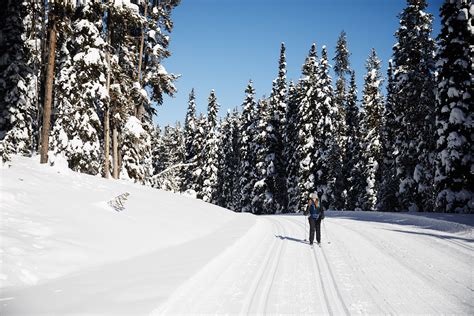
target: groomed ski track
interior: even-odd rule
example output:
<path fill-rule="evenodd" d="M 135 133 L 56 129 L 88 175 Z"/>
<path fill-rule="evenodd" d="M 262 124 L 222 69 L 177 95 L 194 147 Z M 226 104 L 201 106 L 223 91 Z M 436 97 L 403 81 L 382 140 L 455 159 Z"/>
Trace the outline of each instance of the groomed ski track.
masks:
<path fill-rule="evenodd" d="M 317 314 L 340 315 L 363 314 L 468 314 L 473 312 L 473 245 L 472 234 L 466 238 L 459 238 L 448 233 L 428 231 L 411 227 L 405 230 L 404 226 L 343 218 L 327 218 L 322 226 L 322 245 L 311 247 L 306 243 L 308 226 L 303 216 L 259 216 L 251 230 L 234 244 L 213 260 L 178 289 L 153 314 L 250 314 L 254 315 L 273 314 Z"/>
<path fill-rule="evenodd" d="M 239 214 L 211 233 L 196 239 L 125 260 L 90 267 L 59 278 L 45 281 L 30 287 L 5 288 L 0 294 L 0 315 L 52 315 L 85 314 L 116 315 L 180 315 L 187 314 L 278 315 L 285 314 L 308 315 L 405 314 L 452 314 L 471 315 L 474 310 L 473 247 L 472 229 L 463 224 L 457 232 L 455 224 L 438 221 L 407 222 L 406 216 L 383 214 L 368 214 L 348 212 L 329 212 L 322 225 L 322 245 L 311 248 L 306 240 L 308 227 L 305 216 L 294 215 L 254 216 L 250 214 Z"/>

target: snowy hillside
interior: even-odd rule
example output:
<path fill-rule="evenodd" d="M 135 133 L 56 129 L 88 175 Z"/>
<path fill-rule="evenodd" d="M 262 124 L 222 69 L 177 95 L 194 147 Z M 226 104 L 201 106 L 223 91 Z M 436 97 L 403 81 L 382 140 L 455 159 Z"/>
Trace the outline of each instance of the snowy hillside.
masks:
<path fill-rule="evenodd" d="M 275 216 L 258 216 L 237 213 L 181 195 L 153 189 L 129 183 L 75 173 L 62 166 L 59 160 L 53 168 L 39 164 L 39 159 L 14 157 L 10 168 L 0 168 L 0 315 L 71 314 L 88 314 L 125 315 L 193 313 L 242 314 L 286 313 L 307 314 L 429 313 L 434 314 L 452 313 L 469 314 L 474 313 L 473 248 L 473 215 L 421 215 L 349 212 L 329 212 L 323 224 L 322 245 L 313 249 L 305 241 L 305 219 L 300 215 Z M 123 211 L 116 211 L 106 202 L 127 191 L 129 195 Z"/>

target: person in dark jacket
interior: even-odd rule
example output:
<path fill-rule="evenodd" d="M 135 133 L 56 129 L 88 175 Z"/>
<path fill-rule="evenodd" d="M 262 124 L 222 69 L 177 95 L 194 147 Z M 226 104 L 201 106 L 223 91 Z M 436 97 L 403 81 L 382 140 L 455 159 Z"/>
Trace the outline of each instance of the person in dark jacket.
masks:
<path fill-rule="evenodd" d="M 309 198 L 308 203 L 305 214 L 309 214 L 308 220 L 310 228 L 309 231 L 309 239 L 310 245 L 313 245 L 315 230 L 316 232 L 316 239 L 318 246 L 321 241 L 321 220 L 324 218 L 322 209 L 320 208 L 318 197 L 316 193 L 311 193 Z"/>

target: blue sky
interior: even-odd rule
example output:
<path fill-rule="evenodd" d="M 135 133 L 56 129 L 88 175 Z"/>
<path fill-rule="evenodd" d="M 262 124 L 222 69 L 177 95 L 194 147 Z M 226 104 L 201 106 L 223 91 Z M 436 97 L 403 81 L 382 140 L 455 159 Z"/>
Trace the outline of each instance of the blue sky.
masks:
<path fill-rule="evenodd" d="M 391 57 L 392 47 L 395 42 L 394 34 L 399 25 L 398 15 L 406 5 L 406 0 L 182 0 L 180 5 L 173 11 L 174 30 L 171 35 L 170 51 L 173 55 L 164 61 L 167 71 L 183 75 L 176 83 L 178 91 L 174 98 L 165 97 L 163 105 L 158 107 L 158 115 L 154 121 L 162 126 L 184 120 L 189 92 L 194 87 L 196 92 L 197 112 L 206 113 L 208 96 L 211 89 L 215 90 L 218 101 L 221 106 L 220 115 L 224 115 L 226 111 L 242 104 L 248 79 L 253 79 L 257 97 L 270 94 L 273 79 L 277 76 L 280 43 L 284 42 L 286 46 L 287 68 L 287 78 L 297 81 L 301 73 L 301 67 L 312 43 L 316 43 L 320 55 L 322 44 L 327 47 L 331 60 L 334 55 L 334 48 L 341 30 L 346 30 L 351 64 L 356 73 L 358 88 L 361 92 L 365 70 L 365 62 L 371 48 L 375 48 L 383 65 L 382 71 L 385 76 L 388 61 Z M 433 36 L 438 35 L 440 21 L 438 13 L 443 0 L 428 0 L 428 12 L 434 15 Z"/>

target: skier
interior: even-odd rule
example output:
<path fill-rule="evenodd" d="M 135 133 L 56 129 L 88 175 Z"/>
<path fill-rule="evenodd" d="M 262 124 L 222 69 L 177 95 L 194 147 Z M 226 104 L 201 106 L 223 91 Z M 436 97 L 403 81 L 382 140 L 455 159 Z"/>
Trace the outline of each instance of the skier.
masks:
<path fill-rule="evenodd" d="M 309 212 L 309 216 L 308 219 L 310 228 L 309 231 L 309 239 L 310 245 L 313 245 L 314 237 L 314 233 L 316 229 L 316 240 L 318 245 L 320 245 L 321 239 L 321 221 L 324 217 L 323 211 L 320 206 L 317 194 L 314 192 L 310 194 L 307 207 L 305 213 L 306 216 Z"/>

